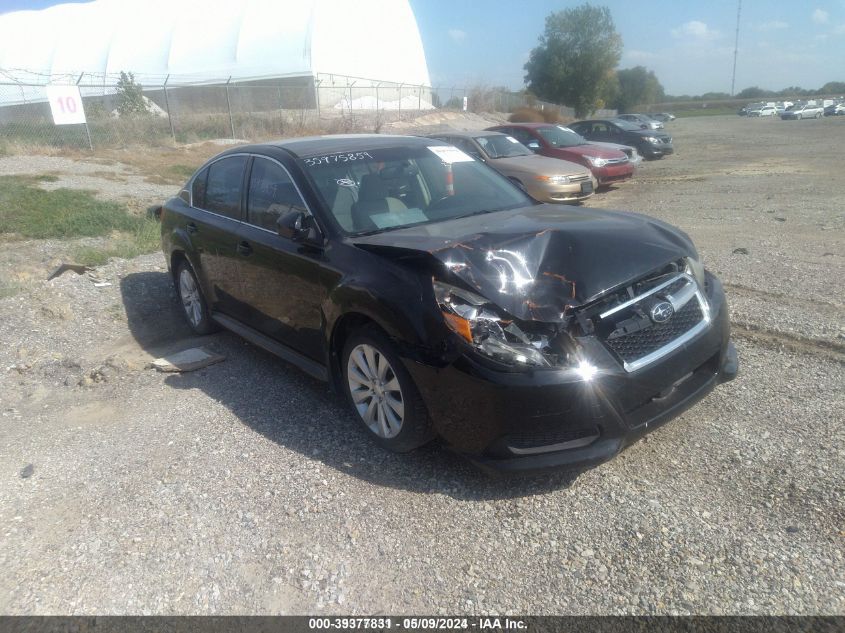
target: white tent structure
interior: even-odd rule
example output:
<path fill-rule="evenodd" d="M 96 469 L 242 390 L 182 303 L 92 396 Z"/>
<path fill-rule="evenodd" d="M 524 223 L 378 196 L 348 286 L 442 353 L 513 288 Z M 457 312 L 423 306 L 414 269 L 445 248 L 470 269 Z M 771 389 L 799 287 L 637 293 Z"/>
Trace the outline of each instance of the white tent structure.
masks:
<path fill-rule="evenodd" d="M 83 73 L 112 86 L 120 71 L 131 71 L 142 84 L 162 84 L 165 80 L 182 85 L 219 83 L 295 77 L 341 76 L 366 80 L 428 87 L 430 82 L 423 48 L 413 11 L 406 0 L 96 0 L 86 3 L 57 5 L 38 11 L 19 11 L 0 15 L 0 80 L 26 84 L 75 83 Z M 27 102 L 26 91 L 22 89 L 15 103 Z"/>

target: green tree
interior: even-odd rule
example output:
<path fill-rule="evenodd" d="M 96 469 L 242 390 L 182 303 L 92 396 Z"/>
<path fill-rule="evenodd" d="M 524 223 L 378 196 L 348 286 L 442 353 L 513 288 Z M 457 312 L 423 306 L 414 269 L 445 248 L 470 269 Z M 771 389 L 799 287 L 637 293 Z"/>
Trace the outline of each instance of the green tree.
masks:
<path fill-rule="evenodd" d="M 602 95 L 611 72 L 619 62 L 622 50 L 622 41 L 615 29 L 614 23 L 608 8 L 585 4 L 578 7 L 553 13 L 547 16 L 543 35 L 539 39 L 539 45 L 532 50 L 525 66 L 528 89 L 542 99 L 574 107 L 576 116 L 582 117 L 594 110 Z"/>
<path fill-rule="evenodd" d="M 817 91 L 821 94 L 836 94 L 845 95 L 845 82 L 839 82 L 836 81 L 832 82 L 828 82 Z"/>
<path fill-rule="evenodd" d="M 117 111 L 120 116 L 131 116 L 141 114 L 147 114 L 149 111 L 143 96 L 143 90 L 142 85 L 136 82 L 132 72 L 128 73 L 121 71 L 119 79 L 116 86 L 117 104 Z"/>
<path fill-rule="evenodd" d="M 654 73 L 641 66 L 636 67 L 617 71 L 616 76 L 619 88 L 615 99 L 610 101 L 610 105 L 622 112 L 630 111 L 636 105 L 648 105 L 662 101 L 665 95 L 664 90 Z"/>
<path fill-rule="evenodd" d="M 770 95 L 770 92 L 755 86 L 744 89 L 737 94 L 736 97 L 742 99 L 752 99 L 766 97 Z"/>

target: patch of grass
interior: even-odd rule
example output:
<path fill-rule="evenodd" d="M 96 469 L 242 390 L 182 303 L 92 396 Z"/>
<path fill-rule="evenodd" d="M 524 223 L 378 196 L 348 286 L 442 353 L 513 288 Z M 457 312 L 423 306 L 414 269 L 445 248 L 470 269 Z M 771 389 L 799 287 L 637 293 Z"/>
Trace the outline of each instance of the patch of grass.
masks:
<path fill-rule="evenodd" d="M 50 191 L 39 188 L 36 179 L 19 176 L 1 176 L 0 181 L 0 234 L 15 234 L 22 237 L 39 239 L 56 238 L 89 237 L 105 235 L 115 231 L 135 231 L 138 219 L 130 215 L 121 205 L 96 199 L 90 191 L 71 190 L 62 188 Z"/>
<path fill-rule="evenodd" d="M 5 280 L 0 278 L 0 299 L 3 299 L 14 296 L 21 292 L 23 289 L 21 285 L 17 283 Z"/>
<path fill-rule="evenodd" d="M 45 173 L 43 174 L 33 176 L 33 179 L 42 182 L 56 182 L 60 179 L 56 173 Z"/>
<path fill-rule="evenodd" d="M 158 173 L 148 175 L 144 180 L 156 184 L 170 184 L 181 185 L 185 183 L 188 179 L 196 170 L 198 166 L 192 166 L 177 163 L 175 164 L 167 165 L 160 169 Z"/>
<path fill-rule="evenodd" d="M 116 233 L 105 245 L 98 247 L 81 247 L 73 250 L 73 262 L 89 266 L 97 266 L 105 264 L 112 258 L 131 259 L 140 255 L 154 252 L 160 249 L 160 223 L 148 217 L 138 217 L 134 219 L 136 224 L 133 230 Z"/>

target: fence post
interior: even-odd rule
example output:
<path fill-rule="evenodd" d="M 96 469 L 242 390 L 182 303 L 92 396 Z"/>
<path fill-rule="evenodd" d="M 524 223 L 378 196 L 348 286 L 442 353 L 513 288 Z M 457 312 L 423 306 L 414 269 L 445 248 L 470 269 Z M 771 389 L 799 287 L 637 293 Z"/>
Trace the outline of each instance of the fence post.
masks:
<path fill-rule="evenodd" d="M 321 115 L 320 96 L 320 85 L 322 80 L 315 77 L 314 85 L 315 101 L 317 113 L 318 121 Z"/>
<path fill-rule="evenodd" d="M 398 92 L 399 96 L 398 103 L 398 118 L 400 122 L 401 120 L 401 109 L 402 93 L 402 89 L 403 83 L 400 83 L 399 86 Z"/>
<path fill-rule="evenodd" d="M 89 125 L 87 119 L 87 114 L 85 117 L 85 128 L 88 142 L 90 151 L 93 151 L 93 146 L 90 131 Z M 84 72 L 80 74 L 80 75 L 76 82 L 77 88 L 81 80 L 84 75 Z M 81 93 L 80 95 L 80 101 L 81 99 Z M 83 106 L 84 109 L 84 103 Z"/>
<path fill-rule="evenodd" d="M 233 135 L 231 137 L 234 141 L 235 137 L 235 132 L 232 114 L 230 101 L 229 94 L 229 86 L 231 79 L 231 75 L 227 81 L 225 87 L 228 113 L 230 121 L 231 134 Z"/>
<path fill-rule="evenodd" d="M 350 84 L 348 84 L 349 90 L 349 116 L 353 115 L 352 114 L 352 101 L 353 97 L 352 88 L 357 82 L 357 80 L 355 80 Z"/>
<path fill-rule="evenodd" d="M 176 141 L 175 136 L 175 132 L 169 104 L 169 100 L 167 90 L 167 84 L 169 80 L 169 73 L 166 77 L 163 87 L 165 102 L 169 124 L 172 138 L 173 138 L 174 142 Z"/>
<path fill-rule="evenodd" d="M 420 85 L 418 99 L 418 111 L 421 111 L 421 99 L 422 95 L 423 85 Z"/>

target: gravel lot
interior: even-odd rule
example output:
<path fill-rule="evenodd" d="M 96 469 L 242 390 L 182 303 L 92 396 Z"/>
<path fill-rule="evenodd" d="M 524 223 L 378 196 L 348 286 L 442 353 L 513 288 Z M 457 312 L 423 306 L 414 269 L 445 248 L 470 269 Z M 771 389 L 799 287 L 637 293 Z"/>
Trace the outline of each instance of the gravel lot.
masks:
<path fill-rule="evenodd" d="M 200 340 L 227 360 L 192 374 L 161 374 L 145 366 L 156 354 L 197 344 L 184 325 L 160 255 L 113 261 L 95 272 L 107 287 L 71 273 L 51 281 L 30 281 L 23 292 L 0 301 L 0 604 L 3 614 L 347 613 L 718 614 L 845 614 L 845 306 L 845 184 L 842 179 L 841 139 L 845 137 L 845 118 L 790 122 L 717 117 L 676 121 L 668 126 L 676 139 L 677 155 L 642 166 L 634 181 L 594 198 L 593 205 L 645 212 L 677 224 L 693 236 L 709 268 L 721 276 L 730 295 L 742 376 L 614 460 L 571 481 L 561 476 L 524 480 L 490 480 L 436 444 L 399 457 L 373 447 L 342 404 L 324 385 L 226 332 Z M 44 166 L 39 158 L 13 157 L 16 164 L 71 173 L 90 186 L 90 164 Z M 120 180 L 103 179 L 102 188 L 142 187 L 131 174 Z M 22 245 L 48 262 L 49 242 Z"/>

